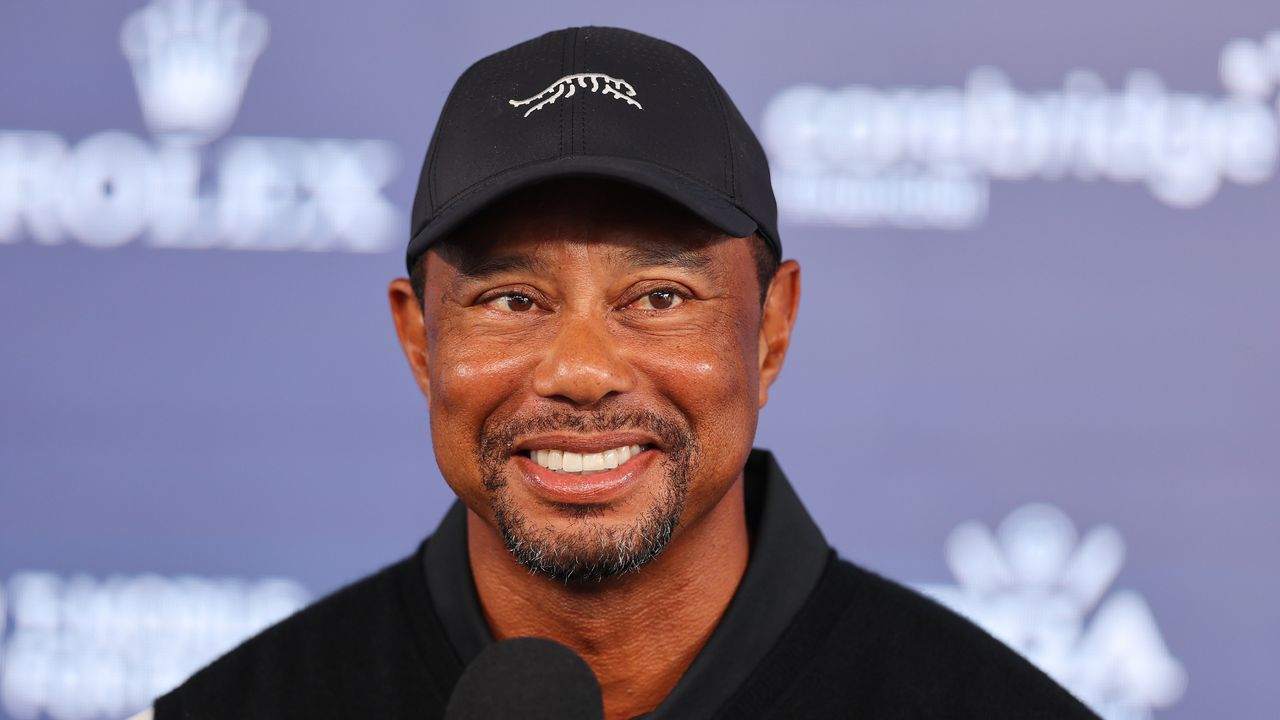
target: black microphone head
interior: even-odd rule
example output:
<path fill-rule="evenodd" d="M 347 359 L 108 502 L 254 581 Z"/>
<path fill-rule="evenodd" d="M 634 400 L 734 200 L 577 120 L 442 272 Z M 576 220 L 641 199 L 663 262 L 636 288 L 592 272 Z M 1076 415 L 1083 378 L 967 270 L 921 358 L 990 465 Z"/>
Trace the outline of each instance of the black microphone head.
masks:
<path fill-rule="evenodd" d="M 564 645 L 547 639 L 527 637 L 512 639 L 490 645 L 467 666 L 454 689 L 445 712 L 445 720 L 474 720 L 502 718 L 577 720 L 603 720 L 603 707 L 601 689 L 595 676 L 585 660 Z"/>

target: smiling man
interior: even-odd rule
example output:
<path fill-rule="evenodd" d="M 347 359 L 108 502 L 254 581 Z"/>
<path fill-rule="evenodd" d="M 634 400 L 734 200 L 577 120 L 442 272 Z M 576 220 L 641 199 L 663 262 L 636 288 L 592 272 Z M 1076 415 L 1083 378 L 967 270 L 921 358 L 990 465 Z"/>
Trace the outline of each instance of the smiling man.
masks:
<path fill-rule="evenodd" d="M 836 557 L 769 453 L 752 449 L 758 418 L 788 350 L 799 301 L 799 266 L 782 260 L 767 164 L 760 145 L 720 85 L 695 57 L 671 44 L 617 28 L 571 28 L 542 36 L 481 60 L 464 73 L 449 96 L 426 156 L 414 208 L 406 278 L 393 281 L 388 292 L 398 338 L 430 412 L 431 437 L 439 469 L 459 500 L 416 554 L 319 602 L 233 651 L 156 702 L 157 718 L 240 718 L 441 717 L 464 667 L 496 641 L 529 636 L 554 639 L 583 656 L 599 683 L 608 718 L 889 717 L 1091 717 L 1087 710 L 1032 666 L 964 620 L 906 589 Z"/>

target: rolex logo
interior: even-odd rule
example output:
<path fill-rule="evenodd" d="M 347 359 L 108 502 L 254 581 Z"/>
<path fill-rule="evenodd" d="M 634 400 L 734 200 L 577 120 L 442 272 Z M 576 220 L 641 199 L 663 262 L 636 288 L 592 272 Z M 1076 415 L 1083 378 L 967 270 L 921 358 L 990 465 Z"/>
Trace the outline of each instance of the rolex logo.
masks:
<path fill-rule="evenodd" d="M 263 15 L 248 10 L 240 0 L 156 0 L 128 17 L 121 31 L 121 45 L 130 63 L 147 125 L 154 133 L 191 144 L 204 144 L 223 133 L 236 116 L 253 64 L 266 45 L 268 25 Z"/>
<path fill-rule="evenodd" d="M 52 131 L 0 131 L 0 246 L 24 238 L 45 246 L 71 241 L 98 248 L 111 248 L 134 242 L 155 248 L 285 250 L 379 252 L 400 245 L 403 213 L 383 193 L 398 171 L 399 152 L 384 140 L 248 136 L 222 138 L 236 117 L 251 71 L 267 42 L 268 20 L 247 8 L 243 0 L 148 0 L 125 20 L 119 34 L 121 46 L 130 63 L 145 121 L 155 140 L 120 130 L 100 130 L 74 142 Z"/>

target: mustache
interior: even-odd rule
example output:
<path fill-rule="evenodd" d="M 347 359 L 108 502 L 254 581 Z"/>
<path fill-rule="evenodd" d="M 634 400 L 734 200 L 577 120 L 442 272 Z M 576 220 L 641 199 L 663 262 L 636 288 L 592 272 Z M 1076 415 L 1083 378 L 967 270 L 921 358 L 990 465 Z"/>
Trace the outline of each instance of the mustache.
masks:
<path fill-rule="evenodd" d="M 511 418 L 483 427 L 479 445 L 479 453 L 483 463 L 505 462 L 517 438 L 536 433 L 568 432 L 583 433 L 634 430 L 644 431 L 657 437 L 667 453 L 676 456 L 686 456 L 694 443 L 693 433 L 687 426 L 669 417 L 647 409 L 575 411 L 561 408 L 524 417 Z"/>

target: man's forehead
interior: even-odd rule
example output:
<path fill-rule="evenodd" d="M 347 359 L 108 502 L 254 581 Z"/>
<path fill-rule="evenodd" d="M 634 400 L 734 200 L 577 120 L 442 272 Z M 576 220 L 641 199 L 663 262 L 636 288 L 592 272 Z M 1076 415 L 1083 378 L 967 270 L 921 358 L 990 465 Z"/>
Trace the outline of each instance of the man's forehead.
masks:
<path fill-rule="evenodd" d="M 496 203 L 431 250 L 463 276 L 486 276 L 513 270 L 546 271 L 557 255 L 588 250 L 614 263 L 640 267 L 669 266 L 704 272 L 714 271 L 720 243 L 734 240 L 678 205 L 651 192 L 613 181 L 575 179 L 546 183 L 519 191 Z"/>
<path fill-rule="evenodd" d="M 716 275 L 723 271 L 724 262 L 716 254 L 709 243 L 688 244 L 670 240 L 627 246 L 604 241 L 555 239 L 538 242 L 438 248 L 443 260 L 463 279 L 482 279 L 506 273 L 524 272 L 541 275 L 551 274 L 567 250 L 582 252 L 593 251 L 608 264 L 630 268 L 667 267 L 692 271 L 699 274 Z"/>

